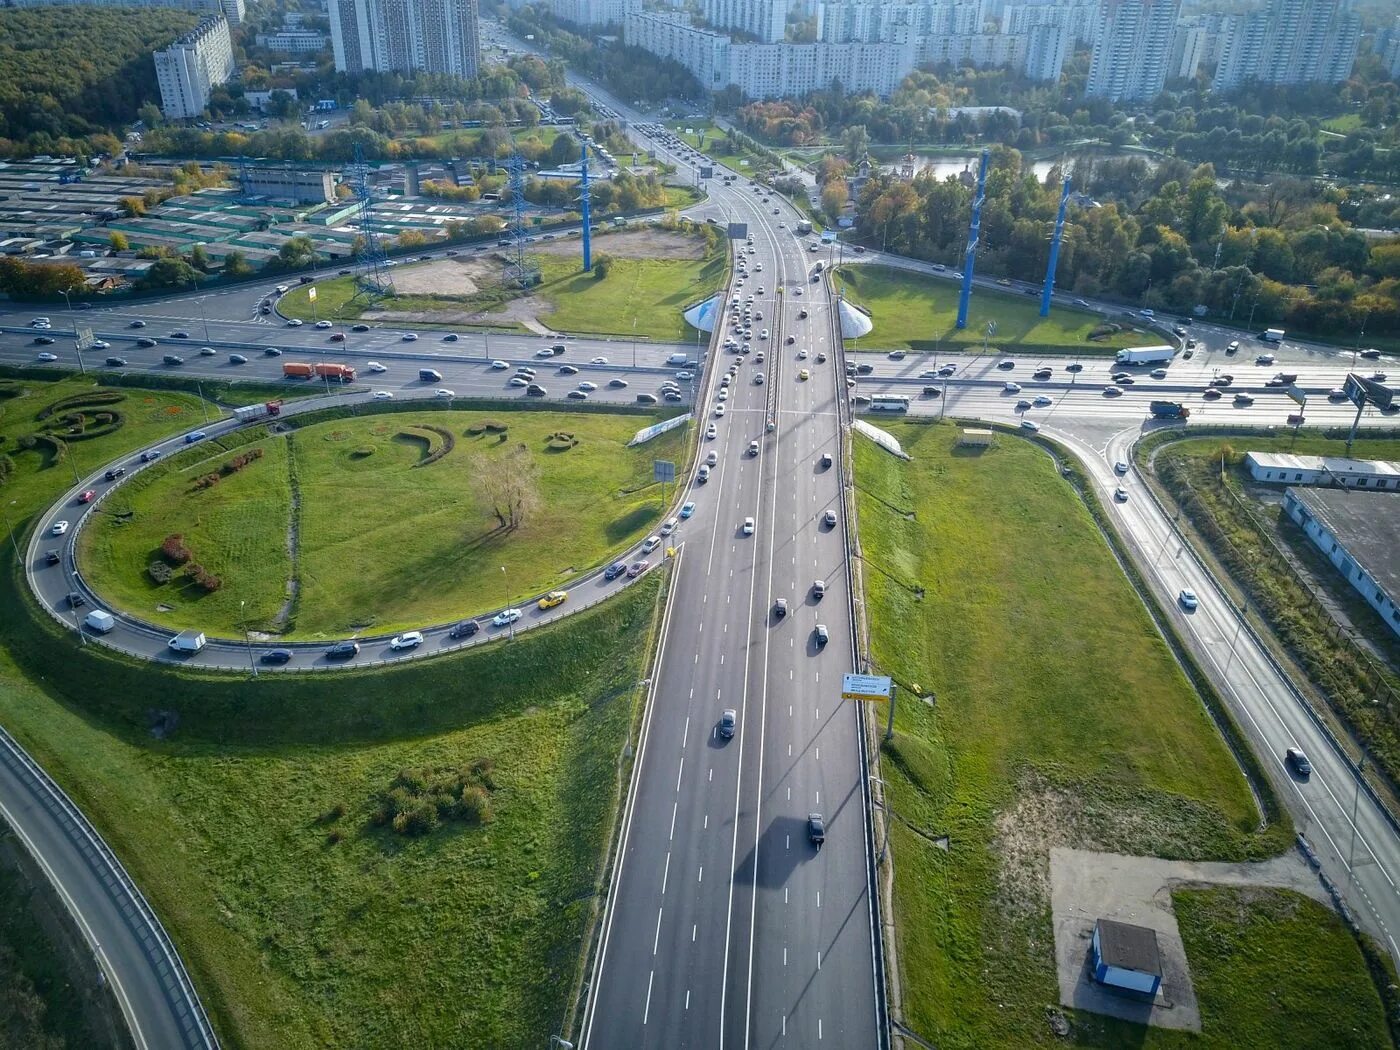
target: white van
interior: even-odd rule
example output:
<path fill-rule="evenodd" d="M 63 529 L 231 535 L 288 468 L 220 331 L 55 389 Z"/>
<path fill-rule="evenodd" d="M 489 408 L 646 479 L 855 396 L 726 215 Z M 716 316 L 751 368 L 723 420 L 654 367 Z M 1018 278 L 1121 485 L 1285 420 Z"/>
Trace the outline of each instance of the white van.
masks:
<path fill-rule="evenodd" d="M 109 612 L 102 610 L 93 610 L 84 618 L 84 625 L 90 630 L 96 633 L 105 634 L 113 630 L 116 624 L 115 617 Z"/>

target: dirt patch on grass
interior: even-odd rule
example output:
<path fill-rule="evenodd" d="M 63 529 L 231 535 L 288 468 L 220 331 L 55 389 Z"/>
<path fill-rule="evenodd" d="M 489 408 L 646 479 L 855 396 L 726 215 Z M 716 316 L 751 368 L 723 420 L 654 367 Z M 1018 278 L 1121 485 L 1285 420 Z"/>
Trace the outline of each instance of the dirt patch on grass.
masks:
<path fill-rule="evenodd" d="M 482 288 L 499 284 L 504 272 L 504 265 L 494 258 L 447 258 L 424 264 L 401 268 L 394 273 L 393 279 L 396 292 L 401 295 L 467 296 L 477 294 Z"/>
<path fill-rule="evenodd" d="M 702 259 L 705 252 L 705 242 L 702 238 L 662 229 L 646 228 L 613 232 L 594 238 L 592 245 L 595 252 L 601 252 L 619 258 Z M 531 247 L 532 252 L 557 255 L 578 255 L 581 249 L 577 238 L 537 243 Z"/>

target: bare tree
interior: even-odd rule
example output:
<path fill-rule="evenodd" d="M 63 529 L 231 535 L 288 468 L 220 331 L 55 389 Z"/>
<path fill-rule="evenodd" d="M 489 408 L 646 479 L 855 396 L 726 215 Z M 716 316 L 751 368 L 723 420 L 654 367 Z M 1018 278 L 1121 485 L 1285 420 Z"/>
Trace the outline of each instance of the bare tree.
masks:
<path fill-rule="evenodd" d="M 520 444 L 504 456 L 486 458 L 478 462 L 475 477 L 475 487 L 479 498 L 490 507 L 501 528 L 516 529 L 540 508 L 539 468 L 527 446 Z"/>

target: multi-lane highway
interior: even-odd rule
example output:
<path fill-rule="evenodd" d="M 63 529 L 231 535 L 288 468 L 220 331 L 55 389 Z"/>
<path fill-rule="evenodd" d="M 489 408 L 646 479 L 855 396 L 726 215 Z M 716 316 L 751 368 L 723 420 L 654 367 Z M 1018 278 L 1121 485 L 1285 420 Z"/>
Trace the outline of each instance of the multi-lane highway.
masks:
<path fill-rule="evenodd" d="M 611 885 L 581 1036 L 586 1047 L 843 1046 L 878 1047 L 885 1041 L 860 713 L 839 699 L 841 676 L 853 662 L 842 487 L 840 399 L 845 384 L 826 290 L 809 282 L 803 247 L 770 211 L 743 182 L 735 190 L 711 186 L 712 199 L 732 221 L 748 221 L 755 251 L 739 246 L 749 274 L 735 278 L 741 311 L 751 295 L 754 320 L 754 354 L 716 353 L 700 410 L 715 436 L 700 441 L 701 465 L 714 454 L 709 481 L 692 480 L 690 497 L 700 507 L 687 532 Z M 808 838 L 808 816 L 822 813 L 828 838 L 820 851 Z M 735 713 L 732 738 L 719 731 L 726 710 Z"/>

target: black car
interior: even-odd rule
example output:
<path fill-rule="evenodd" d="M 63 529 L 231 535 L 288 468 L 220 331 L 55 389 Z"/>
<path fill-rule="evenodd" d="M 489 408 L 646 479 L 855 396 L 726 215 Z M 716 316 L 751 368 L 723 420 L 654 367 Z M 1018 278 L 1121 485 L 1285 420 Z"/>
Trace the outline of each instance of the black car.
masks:
<path fill-rule="evenodd" d="M 126 468 L 122 467 L 115 467 L 108 469 L 105 473 L 105 480 L 112 481 L 122 476 L 126 473 Z"/>
<path fill-rule="evenodd" d="M 480 624 L 474 620 L 463 620 L 456 624 L 449 633 L 449 637 L 454 639 L 469 638 L 477 634 L 480 629 Z"/>
<path fill-rule="evenodd" d="M 1299 778 L 1304 779 L 1310 777 L 1312 770 L 1311 764 L 1303 751 L 1295 747 L 1289 747 L 1285 755 L 1285 763 Z"/>
<path fill-rule="evenodd" d="M 344 332 L 335 332 L 328 338 L 333 342 L 343 342 L 346 338 Z"/>
<path fill-rule="evenodd" d="M 33 342 L 38 345 L 52 345 L 55 341 L 53 337 L 42 335 L 34 337 Z"/>
<path fill-rule="evenodd" d="M 628 567 L 624 561 L 616 561 L 608 566 L 604 571 L 603 576 L 605 580 L 611 581 L 622 575 Z"/>
<path fill-rule="evenodd" d="M 269 315 L 272 311 L 272 307 L 264 305 L 260 309 L 260 313 L 264 315 Z"/>
<path fill-rule="evenodd" d="M 188 332 L 181 330 L 178 330 L 171 332 L 171 338 L 187 339 L 189 336 Z"/>
<path fill-rule="evenodd" d="M 923 396 L 933 398 L 941 396 L 941 390 L 935 386 L 924 386 L 922 389 Z"/>
<path fill-rule="evenodd" d="M 803 309 L 799 311 L 799 319 L 805 319 L 809 316 L 807 309 Z"/>
<path fill-rule="evenodd" d="M 138 329 L 146 327 L 146 322 L 143 320 L 134 320 L 129 323 L 129 328 Z"/>
<path fill-rule="evenodd" d="M 137 345 L 144 348 L 151 348 L 156 346 L 157 344 L 156 340 L 148 337 L 142 337 L 137 340 Z"/>
<path fill-rule="evenodd" d="M 50 549 L 46 551 L 45 560 L 47 565 L 52 565 L 59 564 L 61 560 L 60 552 L 56 549 Z"/>
<path fill-rule="evenodd" d="M 331 646 L 326 652 L 326 658 L 331 659 L 350 659 L 358 655 L 360 648 L 359 643 L 352 641 L 344 641 Z"/>
<path fill-rule="evenodd" d="M 85 598 L 80 592 L 74 591 L 68 594 L 67 598 L 70 608 L 78 608 L 86 604 Z"/>
<path fill-rule="evenodd" d="M 1073 362 L 1065 366 L 1067 371 L 1073 373 L 1077 373 L 1083 370 L 1083 367 L 1082 363 L 1077 362 Z"/>
<path fill-rule="evenodd" d="M 104 360 L 107 367 L 124 367 L 128 364 L 127 359 L 120 357 L 109 357 Z"/>
<path fill-rule="evenodd" d="M 366 332 L 370 331 L 370 326 L 366 324 L 361 323 L 353 325 L 351 330 L 354 332 Z"/>
<path fill-rule="evenodd" d="M 142 463 L 150 462 L 160 458 L 161 454 L 162 454 L 160 450 L 150 450 L 141 454 L 140 459 Z"/>
<path fill-rule="evenodd" d="M 241 354 L 233 353 L 235 354 L 230 354 L 229 360 L 230 364 L 238 365 L 247 364 L 248 358 Z"/>
<path fill-rule="evenodd" d="M 825 840 L 825 824 L 823 815 L 817 811 L 808 815 L 808 833 L 810 841 L 820 849 Z"/>
<path fill-rule="evenodd" d="M 352 270 L 347 269 L 343 269 L 338 272 L 339 276 L 347 276 L 352 274 Z"/>
<path fill-rule="evenodd" d="M 448 333 L 443 337 L 444 341 L 453 342 L 458 341 L 459 337 L 456 333 Z"/>
<path fill-rule="evenodd" d="M 267 664 L 287 664 L 293 657 L 292 650 L 280 648 L 263 652 L 260 657 L 261 662 Z"/>

